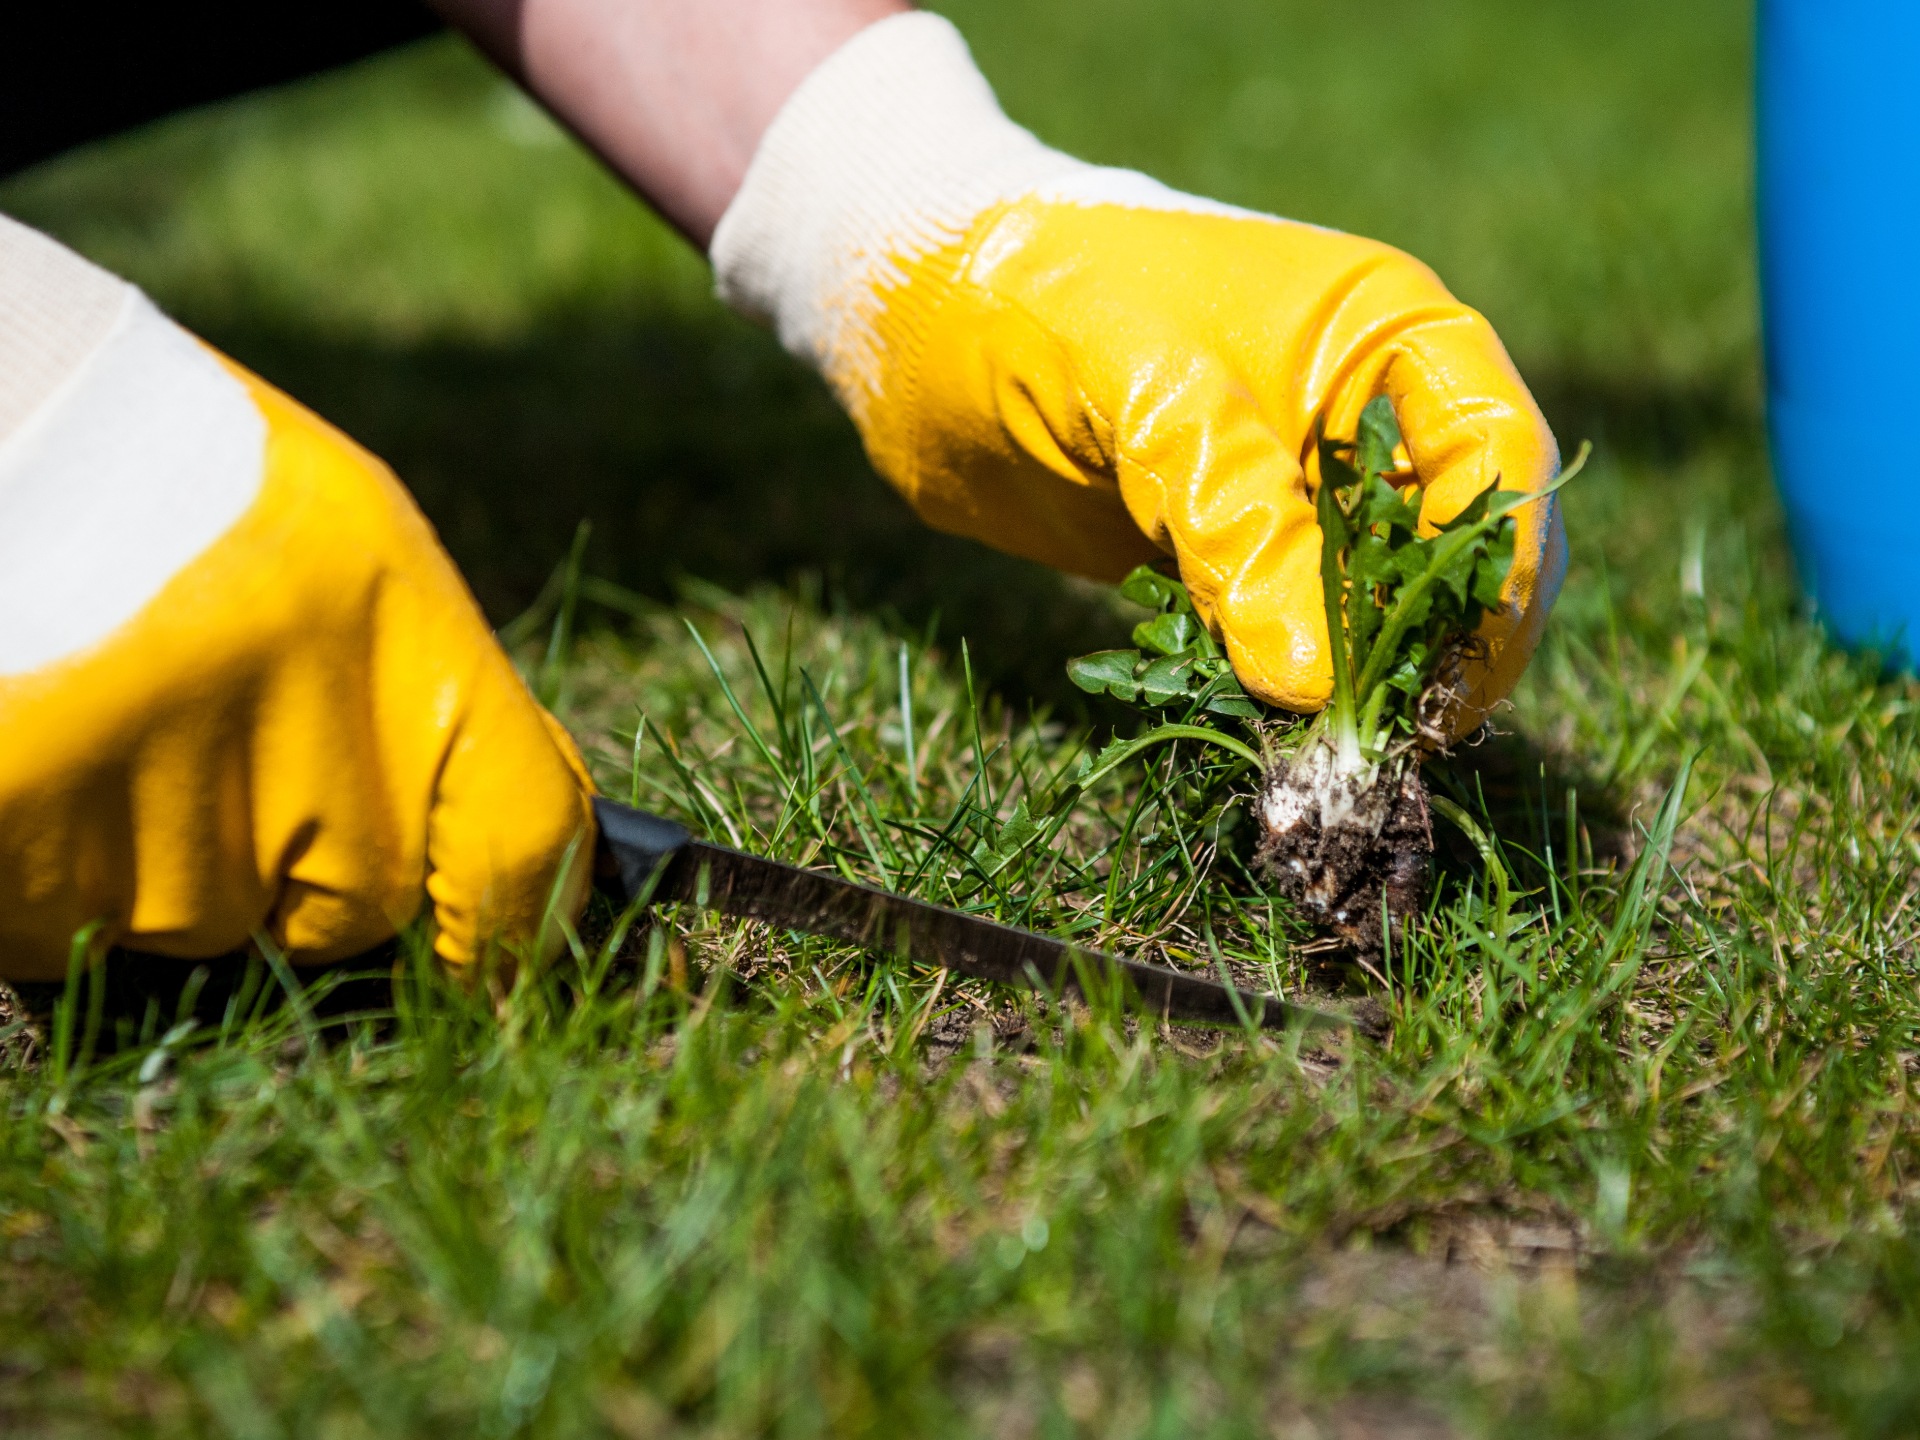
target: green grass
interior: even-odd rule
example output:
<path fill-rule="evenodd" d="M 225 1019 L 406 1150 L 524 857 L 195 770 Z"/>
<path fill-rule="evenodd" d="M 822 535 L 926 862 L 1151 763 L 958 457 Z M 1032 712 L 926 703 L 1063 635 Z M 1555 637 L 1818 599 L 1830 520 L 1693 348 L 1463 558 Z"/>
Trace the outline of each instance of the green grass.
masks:
<path fill-rule="evenodd" d="M 590 516 L 586 598 L 549 664 L 550 605 L 514 629 L 518 655 L 588 748 L 603 786 L 722 837 L 1167 962 L 1229 969 L 1383 1021 L 1333 1045 L 1132 1029 L 1110 1005 L 1056 1015 L 820 943 L 682 913 L 605 957 L 596 915 L 578 956 L 504 994 L 470 998 L 439 983 L 411 939 L 371 981 L 327 977 L 298 1005 L 265 959 L 215 968 L 196 1001 L 181 969 L 129 960 L 60 998 L 40 1067 L 9 1079 L 0 1118 L 0 1411 L 12 1433 L 296 1434 L 1908 1435 L 1920 1428 L 1914 877 L 1920 804 L 1920 691 L 1828 646 L 1795 604 L 1759 434 L 1746 146 L 1744 6 L 1601 3 L 1330 6 L 1050 2 L 954 6 L 1014 113 L 1059 143 L 1239 201 L 1372 232 L 1419 252 L 1502 329 L 1566 444 L 1591 436 L 1596 461 L 1568 493 L 1574 569 L 1545 646 L 1494 740 L 1435 777 L 1491 835 L 1488 856 L 1454 834 L 1429 925 L 1374 977 L 1332 967 L 1246 872 L 1245 772 L 1181 743 L 1075 793 L 1071 769 L 1124 715 L 1082 708 L 1063 661 L 1123 640 L 1132 614 L 1110 595 L 921 531 L 875 478 L 821 388 L 711 302 L 700 263 L 450 44 L 120 140 L 7 183 L 0 204 L 136 277 L 177 313 L 396 461 L 503 625 L 530 603 Z"/>

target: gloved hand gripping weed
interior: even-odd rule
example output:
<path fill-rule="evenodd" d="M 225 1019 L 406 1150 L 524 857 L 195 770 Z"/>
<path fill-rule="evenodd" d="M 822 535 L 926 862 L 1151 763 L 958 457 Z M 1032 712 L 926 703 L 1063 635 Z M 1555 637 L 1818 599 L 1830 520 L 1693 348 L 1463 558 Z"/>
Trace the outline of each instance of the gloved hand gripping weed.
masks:
<path fill-rule="evenodd" d="M 1481 621 L 1502 608 L 1502 588 L 1514 561 L 1517 508 L 1566 484 L 1585 461 L 1586 448 L 1553 484 L 1534 495 L 1491 487 L 1428 537 L 1419 534 L 1420 496 L 1395 467 L 1400 438 L 1390 402 L 1380 397 L 1364 410 L 1354 442 L 1321 440 L 1317 516 L 1322 536 L 1321 574 L 1334 674 L 1332 700 L 1314 720 L 1279 733 L 1260 732 L 1266 761 L 1254 803 L 1261 831 L 1255 858 L 1280 893 L 1363 956 L 1376 955 L 1422 903 L 1434 843 L 1421 761 L 1447 748 L 1465 699 L 1463 677 L 1485 654 Z M 1133 598 L 1158 600 L 1164 612 L 1136 629 L 1135 640 L 1154 653 L 1111 651 L 1073 661 L 1068 673 L 1082 688 L 1158 708 L 1176 700 L 1217 716 L 1253 719 L 1264 713 L 1239 689 L 1217 648 L 1195 623 L 1180 585 L 1149 571 L 1131 577 L 1126 590 Z"/>

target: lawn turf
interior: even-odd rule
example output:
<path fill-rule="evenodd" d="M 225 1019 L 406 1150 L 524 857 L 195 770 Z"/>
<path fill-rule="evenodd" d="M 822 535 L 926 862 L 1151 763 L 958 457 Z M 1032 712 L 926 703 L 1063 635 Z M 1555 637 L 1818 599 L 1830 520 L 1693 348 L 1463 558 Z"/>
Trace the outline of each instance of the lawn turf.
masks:
<path fill-rule="evenodd" d="M 1565 442 L 1594 438 L 1596 463 L 1568 494 L 1575 564 L 1547 642 L 1496 738 L 1438 776 L 1500 841 L 1491 862 L 1455 837 L 1431 924 L 1377 977 L 1330 967 L 1245 872 L 1244 774 L 1180 745 L 1060 803 L 1075 760 L 1125 717 L 1082 707 L 1060 664 L 1125 635 L 1126 608 L 1099 591 L 925 532 L 871 474 L 823 389 L 711 301 L 700 261 L 452 42 L 88 150 L 0 187 L 0 204 L 138 279 L 176 313 L 395 461 L 541 689 L 587 744 L 603 785 L 717 835 L 1179 964 L 1212 962 L 1385 1022 L 1337 1043 L 1134 1031 L 1109 1005 L 1063 1017 L 823 944 L 681 914 L 603 963 L 596 914 L 577 958 L 487 1000 L 448 990 L 409 939 L 386 977 L 287 1003 L 270 957 L 214 970 L 199 1000 L 133 959 L 68 995 L 0 1115 L 0 1410 L 15 1433 L 297 1434 L 1904 1435 L 1920 1430 L 1920 1241 L 1906 1206 L 1917 1151 L 1913 886 L 1920 691 L 1830 647 L 1797 610 L 1760 438 L 1748 190 L 1746 7 L 1718 1 L 1367 6 L 1049 2 L 953 6 L 1014 114 L 1065 146 L 1237 201 L 1380 235 L 1416 251 L 1499 326 Z M 542 589 L 586 517 L 585 584 Z"/>

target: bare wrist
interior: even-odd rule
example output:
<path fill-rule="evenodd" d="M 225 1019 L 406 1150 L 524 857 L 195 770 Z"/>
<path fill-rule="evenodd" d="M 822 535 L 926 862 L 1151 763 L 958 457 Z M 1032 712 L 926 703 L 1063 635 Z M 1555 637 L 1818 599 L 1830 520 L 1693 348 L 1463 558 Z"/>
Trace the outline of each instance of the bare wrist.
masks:
<path fill-rule="evenodd" d="M 905 0 L 593 0 L 431 0 L 435 7 L 516 78 L 703 250 L 746 173 L 761 137 L 783 104 L 811 71 L 867 25 L 910 8 Z"/>

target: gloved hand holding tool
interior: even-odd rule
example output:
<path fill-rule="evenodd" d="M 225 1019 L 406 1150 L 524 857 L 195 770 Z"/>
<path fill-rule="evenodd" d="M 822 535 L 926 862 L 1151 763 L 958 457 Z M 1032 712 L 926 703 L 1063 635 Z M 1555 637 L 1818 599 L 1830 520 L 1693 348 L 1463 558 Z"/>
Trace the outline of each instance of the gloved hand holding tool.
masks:
<path fill-rule="evenodd" d="M 385 466 L 306 410 L 196 341 L 131 287 L 26 228 L 0 217 L 0 956 L 11 979 L 62 976 L 74 933 L 101 920 L 108 940 L 171 956 L 219 955 L 264 930 L 298 963 L 346 957 L 390 937 L 430 899 L 442 957 L 459 965 L 496 940 L 524 954 L 558 938 L 537 933 L 557 890 L 561 914 L 583 895 L 592 830 L 585 777 L 571 743 L 528 694 L 422 514 Z"/>

